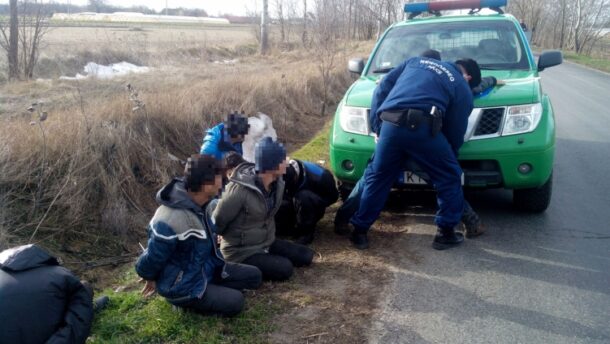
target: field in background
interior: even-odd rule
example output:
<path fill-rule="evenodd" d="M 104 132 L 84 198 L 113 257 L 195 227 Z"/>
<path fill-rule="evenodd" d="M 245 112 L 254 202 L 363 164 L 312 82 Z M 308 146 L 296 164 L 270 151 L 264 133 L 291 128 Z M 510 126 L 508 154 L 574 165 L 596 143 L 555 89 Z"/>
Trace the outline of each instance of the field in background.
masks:
<path fill-rule="evenodd" d="M 345 69 L 348 57 L 365 55 L 371 44 L 339 44 L 331 57 L 319 55 L 317 49 L 273 50 L 269 56 L 258 56 L 252 28 L 246 26 L 215 28 L 188 28 L 146 27 L 142 31 L 131 28 L 53 28 L 43 48 L 36 81 L 0 85 L 0 198 L 4 205 L 0 211 L 0 246 L 26 242 L 37 242 L 63 255 L 73 253 L 68 262 L 74 263 L 71 267 L 85 271 L 96 261 L 123 260 L 138 252 L 137 242 L 145 236 L 143 229 L 155 207 L 154 194 L 157 188 L 180 171 L 181 166 L 174 158 L 184 159 L 198 150 L 205 129 L 219 122 L 223 115 L 234 109 L 255 115 L 258 111 L 271 115 L 280 140 L 292 150 L 304 144 L 324 126 L 353 78 Z M 125 61 L 152 67 L 151 73 L 130 75 L 110 80 L 89 79 L 77 81 L 58 80 L 59 75 L 75 75 L 88 61 L 105 64 Z M 25 111 L 33 103 L 47 114 L 47 120 L 40 122 L 36 113 Z M 324 76 L 320 65 L 326 65 L 330 72 Z M 131 95 L 126 89 L 127 83 L 132 86 Z"/>

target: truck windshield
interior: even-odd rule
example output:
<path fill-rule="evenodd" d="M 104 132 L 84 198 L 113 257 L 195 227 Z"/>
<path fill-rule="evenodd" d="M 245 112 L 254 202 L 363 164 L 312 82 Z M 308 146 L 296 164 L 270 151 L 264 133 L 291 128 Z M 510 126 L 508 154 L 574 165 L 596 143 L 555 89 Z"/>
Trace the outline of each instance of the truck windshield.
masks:
<path fill-rule="evenodd" d="M 409 58 L 421 55 L 421 53 L 429 49 L 440 51 L 442 61 L 454 61 L 461 58 L 471 58 L 477 61 L 482 69 L 507 70 L 521 69 L 526 71 L 530 68 L 528 58 L 523 43 L 515 25 L 509 21 L 490 20 L 486 21 L 442 22 L 407 25 L 393 28 L 384 37 L 372 60 L 368 70 L 368 75 L 385 73 Z"/>

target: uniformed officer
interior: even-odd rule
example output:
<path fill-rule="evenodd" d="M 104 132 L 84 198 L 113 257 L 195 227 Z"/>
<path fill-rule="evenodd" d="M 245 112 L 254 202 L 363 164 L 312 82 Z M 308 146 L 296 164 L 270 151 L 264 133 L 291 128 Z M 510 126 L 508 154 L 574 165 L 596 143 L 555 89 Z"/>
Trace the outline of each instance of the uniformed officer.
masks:
<path fill-rule="evenodd" d="M 359 250 L 368 248 L 367 232 L 380 214 L 393 184 L 403 169 L 404 162 L 409 158 L 419 165 L 428 175 L 438 194 L 437 198 L 439 207 L 435 220 L 438 230 L 433 242 L 434 249 L 446 249 L 463 243 L 463 235 L 455 232 L 455 227 L 460 221 L 465 207 L 461 183 L 462 171 L 457 160 L 457 152 L 463 143 L 468 117 L 473 108 L 473 97 L 471 89 L 481 84 L 481 76 L 478 64 L 473 59 L 464 59 L 451 63 L 424 57 L 415 57 L 407 60 L 387 74 L 376 89 L 372 101 L 370 116 L 371 128 L 379 138 L 371 165 L 365 172 L 362 198 L 359 209 L 350 221 L 354 228 L 350 239 Z"/>

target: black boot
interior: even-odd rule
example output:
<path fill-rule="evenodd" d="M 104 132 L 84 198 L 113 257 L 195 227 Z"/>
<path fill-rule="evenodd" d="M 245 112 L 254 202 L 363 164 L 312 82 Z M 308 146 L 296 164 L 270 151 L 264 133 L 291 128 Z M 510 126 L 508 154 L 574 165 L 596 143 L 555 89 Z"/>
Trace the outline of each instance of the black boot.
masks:
<path fill-rule="evenodd" d="M 369 243 L 368 239 L 367 232 L 366 230 L 360 230 L 354 229 L 351 234 L 350 239 L 350 240 L 356 248 L 361 250 L 368 249 L 369 247 Z M 352 227 L 352 225 L 349 226 Z"/>
<path fill-rule="evenodd" d="M 463 234 L 456 232 L 454 228 L 438 228 L 437 233 L 435 237 L 433 242 L 432 247 L 437 250 L 443 250 L 451 248 L 460 245 L 464 240 Z"/>
<path fill-rule="evenodd" d="M 482 223 L 477 213 L 466 203 L 464 211 L 462 217 L 462 223 L 465 230 L 466 236 L 468 238 L 472 238 L 481 235 L 485 232 L 486 228 Z"/>
<path fill-rule="evenodd" d="M 314 239 L 314 234 L 312 233 L 308 233 L 310 234 L 306 234 L 299 237 L 295 240 L 296 243 L 302 245 L 308 245 L 312 243 Z"/>
<path fill-rule="evenodd" d="M 335 234 L 342 236 L 346 236 L 350 234 L 351 230 L 349 223 L 341 223 L 335 222 L 334 226 L 334 230 Z"/>

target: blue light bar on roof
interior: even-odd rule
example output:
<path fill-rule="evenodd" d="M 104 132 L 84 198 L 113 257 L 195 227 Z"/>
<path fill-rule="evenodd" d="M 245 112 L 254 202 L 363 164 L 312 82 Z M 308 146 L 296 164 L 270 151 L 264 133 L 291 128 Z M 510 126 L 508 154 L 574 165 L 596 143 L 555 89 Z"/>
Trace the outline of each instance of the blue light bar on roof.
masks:
<path fill-rule="evenodd" d="M 499 8 L 507 5 L 507 0 L 456 0 L 452 1 L 440 1 L 417 3 L 409 3 L 404 5 L 404 11 L 408 13 L 437 12 L 443 10 L 470 9 L 493 8 Z"/>

